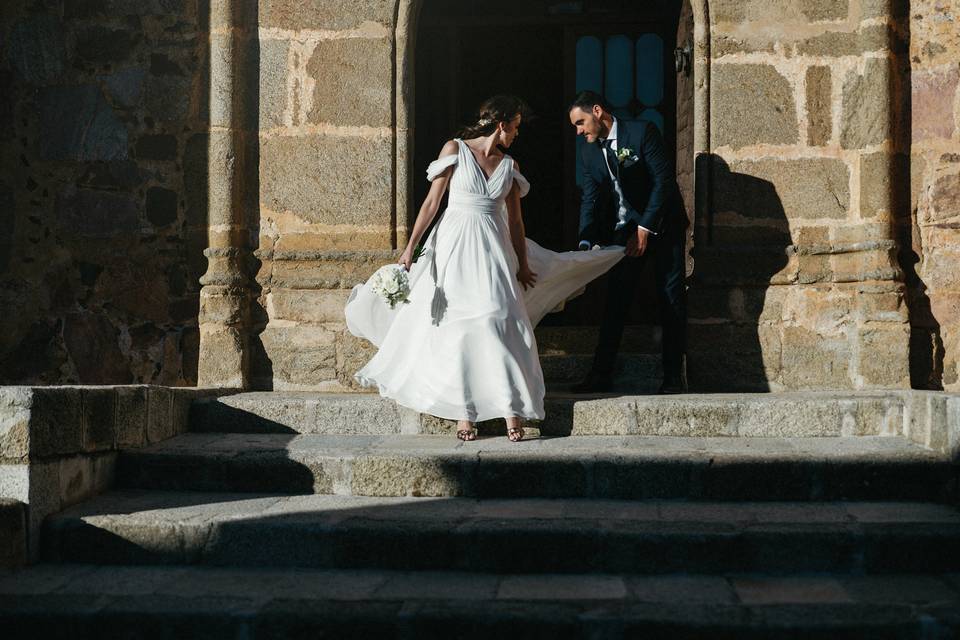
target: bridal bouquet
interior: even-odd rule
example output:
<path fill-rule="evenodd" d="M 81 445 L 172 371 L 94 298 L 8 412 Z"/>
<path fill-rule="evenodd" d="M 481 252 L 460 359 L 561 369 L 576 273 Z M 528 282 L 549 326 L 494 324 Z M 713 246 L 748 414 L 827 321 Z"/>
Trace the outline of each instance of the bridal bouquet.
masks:
<path fill-rule="evenodd" d="M 392 310 L 399 303 L 406 302 L 410 292 L 409 276 L 406 270 L 400 265 L 388 265 L 379 269 L 372 279 L 372 291 L 384 299 Z"/>

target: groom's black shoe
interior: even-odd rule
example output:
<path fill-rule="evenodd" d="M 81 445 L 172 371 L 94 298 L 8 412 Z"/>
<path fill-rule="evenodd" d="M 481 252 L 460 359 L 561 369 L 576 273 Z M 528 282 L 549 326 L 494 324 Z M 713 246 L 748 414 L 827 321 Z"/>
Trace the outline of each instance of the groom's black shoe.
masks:
<path fill-rule="evenodd" d="M 613 390 L 613 383 L 612 376 L 598 374 L 591 372 L 583 381 L 575 385 L 571 389 L 572 392 L 578 394 L 607 393 Z"/>

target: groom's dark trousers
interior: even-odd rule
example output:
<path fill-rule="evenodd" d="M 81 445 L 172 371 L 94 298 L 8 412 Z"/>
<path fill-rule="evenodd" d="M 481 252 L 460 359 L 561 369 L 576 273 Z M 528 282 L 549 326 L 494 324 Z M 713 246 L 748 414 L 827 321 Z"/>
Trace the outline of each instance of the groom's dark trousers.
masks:
<path fill-rule="evenodd" d="M 645 253 L 638 257 L 626 257 L 608 273 L 608 288 L 591 378 L 611 379 L 629 310 L 637 296 L 642 272 L 647 262 L 653 261 L 658 308 L 662 330 L 662 348 L 665 385 L 681 382 L 684 355 L 686 351 L 686 306 L 684 233 L 687 220 L 659 131 L 654 124 L 643 121 L 617 120 L 617 148 L 628 157 L 622 163 L 598 143 L 584 145 L 582 152 L 583 195 L 581 203 L 580 240 L 591 243 L 626 245 L 639 225 L 651 231 Z M 627 213 L 627 223 L 616 229 L 620 218 L 621 200 Z M 618 179 L 620 190 L 619 195 L 610 176 L 611 170 Z"/>

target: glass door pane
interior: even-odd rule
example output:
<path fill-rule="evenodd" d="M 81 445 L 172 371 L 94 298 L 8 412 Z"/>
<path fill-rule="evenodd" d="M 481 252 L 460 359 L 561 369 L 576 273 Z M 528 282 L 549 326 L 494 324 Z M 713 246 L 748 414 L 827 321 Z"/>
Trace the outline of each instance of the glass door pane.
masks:
<path fill-rule="evenodd" d="M 633 115 L 630 111 L 631 102 L 634 94 L 633 81 L 633 41 L 625 35 L 615 35 L 607 39 L 606 44 L 604 95 L 612 107 L 614 115 L 619 118 L 629 118 Z"/>
<path fill-rule="evenodd" d="M 594 36 L 585 36 L 578 39 L 576 46 L 576 79 L 575 84 L 577 92 L 589 90 L 599 93 L 602 91 L 603 65 L 602 45 L 600 39 Z"/>
<path fill-rule="evenodd" d="M 654 107 L 659 106 L 663 99 L 664 90 L 663 73 L 663 44 L 660 35 L 650 33 L 641 35 L 637 40 L 636 45 L 636 97 L 644 107 Z"/>

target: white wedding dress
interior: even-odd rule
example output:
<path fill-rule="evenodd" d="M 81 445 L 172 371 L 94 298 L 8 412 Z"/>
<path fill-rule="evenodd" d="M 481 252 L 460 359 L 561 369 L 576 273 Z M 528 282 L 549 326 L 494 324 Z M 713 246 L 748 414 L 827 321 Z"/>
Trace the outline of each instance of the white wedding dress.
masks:
<path fill-rule="evenodd" d="M 624 247 L 556 253 L 526 239 L 529 267 L 537 276 L 536 286 L 525 291 L 517 279 L 518 260 L 510 238 L 505 200 L 515 182 L 524 197 L 531 187 L 506 154 L 488 180 L 470 150 L 458 139 L 458 154 L 441 157 L 429 165 L 426 176 L 432 181 L 452 165 L 448 207 L 426 243 L 426 251 L 410 269 L 411 292 L 407 302 L 391 310 L 384 300 L 371 290 L 370 281 L 353 289 L 345 309 L 347 327 L 353 335 L 367 339 L 380 349 L 355 377 L 364 386 L 377 386 L 380 394 L 416 411 L 444 418 L 480 421 L 498 417 L 544 418 L 544 384 L 533 328 L 545 314 L 581 291 L 585 285 L 607 271 L 624 256 Z"/>

